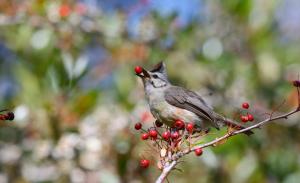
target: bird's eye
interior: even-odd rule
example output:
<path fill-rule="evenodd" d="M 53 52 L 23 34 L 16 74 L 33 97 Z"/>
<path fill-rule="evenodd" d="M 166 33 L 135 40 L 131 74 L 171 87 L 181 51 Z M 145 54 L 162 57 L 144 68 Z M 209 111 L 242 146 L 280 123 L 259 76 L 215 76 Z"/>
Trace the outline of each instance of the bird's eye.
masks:
<path fill-rule="evenodd" d="M 153 77 L 154 78 L 158 78 L 158 75 L 154 74 Z"/>

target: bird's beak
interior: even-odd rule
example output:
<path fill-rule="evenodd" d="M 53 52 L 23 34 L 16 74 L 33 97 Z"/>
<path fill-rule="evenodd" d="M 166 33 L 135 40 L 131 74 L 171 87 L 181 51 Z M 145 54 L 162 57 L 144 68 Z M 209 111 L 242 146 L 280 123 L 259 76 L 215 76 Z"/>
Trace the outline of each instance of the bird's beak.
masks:
<path fill-rule="evenodd" d="M 138 74 L 135 74 L 138 76 L 142 78 L 142 79 L 146 78 L 150 78 L 150 76 L 148 72 L 148 71 L 143 68 L 142 67 L 142 72 Z"/>

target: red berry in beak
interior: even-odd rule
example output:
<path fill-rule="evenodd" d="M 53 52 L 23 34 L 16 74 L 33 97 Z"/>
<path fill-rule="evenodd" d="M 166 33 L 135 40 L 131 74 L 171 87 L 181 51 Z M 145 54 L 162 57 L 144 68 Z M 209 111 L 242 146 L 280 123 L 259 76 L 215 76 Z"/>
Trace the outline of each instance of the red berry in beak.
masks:
<path fill-rule="evenodd" d="M 243 114 L 240 118 L 242 122 L 246 122 L 244 123 L 248 122 L 249 118 L 248 120 L 248 116 L 243 116 Z"/>
<path fill-rule="evenodd" d="M 192 133 L 194 128 L 194 124 L 192 123 L 188 123 L 186 126 L 186 130 L 190 133 Z"/>
<path fill-rule="evenodd" d="M 140 130 L 142 128 L 142 124 L 140 123 L 136 123 L 135 125 L 135 129 L 138 130 Z"/>
<path fill-rule="evenodd" d="M 170 139 L 171 135 L 172 134 L 168 131 L 166 131 L 162 133 L 162 138 L 167 141 L 168 140 Z"/>
<path fill-rule="evenodd" d="M 146 159 L 142 159 L 141 161 L 140 159 L 140 166 L 143 168 L 148 168 L 150 163 L 150 161 Z"/>
<path fill-rule="evenodd" d="M 196 156 L 200 156 L 204 153 L 203 152 L 202 148 L 198 148 L 194 150 Z"/>
<path fill-rule="evenodd" d="M 149 134 L 147 133 L 145 133 L 141 135 L 141 139 L 143 140 L 147 140 L 149 138 Z"/>
<path fill-rule="evenodd" d="M 242 104 L 242 108 L 247 109 L 249 108 L 249 103 L 245 102 Z"/>
<path fill-rule="evenodd" d="M 180 120 L 176 120 L 174 126 L 179 130 L 183 129 L 185 126 L 184 122 Z"/>
<path fill-rule="evenodd" d="M 254 119 L 253 115 L 252 114 L 248 114 L 247 117 L 248 117 L 248 121 L 253 121 Z"/>
<path fill-rule="evenodd" d="M 141 74 L 143 70 L 143 68 L 139 66 L 136 66 L 135 69 L 134 69 L 136 74 Z"/>

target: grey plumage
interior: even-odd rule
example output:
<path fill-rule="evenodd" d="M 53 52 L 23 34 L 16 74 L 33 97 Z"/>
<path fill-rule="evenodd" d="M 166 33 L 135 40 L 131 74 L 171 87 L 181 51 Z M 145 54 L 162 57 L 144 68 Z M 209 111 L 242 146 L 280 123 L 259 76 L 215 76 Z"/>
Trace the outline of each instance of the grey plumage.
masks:
<path fill-rule="evenodd" d="M 219 129 L 219 125 L 218 125 L 213 112 L 213 109 L 207 105 L 205 101 L 198 95 L 194 92 L 188 90 L 181 87 L 176 86 L 172 86 L 167 89 L 164 91 L 165 100 L 170 104 L 177 107 L 188 110 L 194 113 L 202 119 L 210 121 L 215 128 Z"/>
<path fill-rule="evenodd" d="M 215 128 L 219 130 L 220 127 L 226 125 L 231 125 L 231 126 L 239 129 L 244 128 L 236 122 L 223 116 L 218 114 L 213 111 L 213 108 L 206 103 L 201 96 L 194 92 L 181 87 L 176 86 L 172 86 L 167 89 L 164 91 L 165 100 L 170 104 L 177 107 L 188 110 L 194 113 L 201 118 L 205 120 L 210 122 Z M 245 134 L 250 135 L 253 133 L 250 131 Z"/>

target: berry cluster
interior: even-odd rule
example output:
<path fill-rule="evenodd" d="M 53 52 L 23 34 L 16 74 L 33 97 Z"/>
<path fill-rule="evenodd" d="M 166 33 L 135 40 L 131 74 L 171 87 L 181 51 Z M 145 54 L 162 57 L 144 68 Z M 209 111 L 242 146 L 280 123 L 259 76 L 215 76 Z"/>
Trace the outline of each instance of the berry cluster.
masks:
<path fill-rule="evenodd" d="M 134 125 L 135 130 L 140 131 L 141 135 L 141 140 L 146 141 L 154 142 L 154 147 L 157 147 L 161 153 L 160 155 L 161 159 L 160 163 L 161 162 L 168 162 L 173 154 L 185 149 L 190 149 L 196 144 L 197 138 L 201 137 L 201 135 L 195 133 L 195 127 L 193 122 L 186 123 L 181 120 L 176 120 L 173 126 L 171 127 L 166 126 L 162 123 L 158 121 L 155 122 L 152 127 L 148 128 L 149 129 L 144 129 L 142 123 L 139 122 Z M 140 167 L 145 168 L 149 168 L 150 160 L 144 158 L 140 160 Z M 196 148 L 194 152 L 197 157 L 203 154 L 202 148 Z"/>
<path fill-rule="evenodd" d="M 14 118 L 14 113 L 9 111 L 4 114 L 0 114 L 0 120 L 7 120 L 12 121 Z M 8 110 L 4 110 L 0 111 L 1 112 L 6 111 Z"/>
<path fill-rule="evenodd" d="M 242 115 L 240 116 L 240 120 L 245 123 L 249 121 L 251 122 L 254 121 L 254 116 L 251 114 L 247 112 L 247 114 L 246 115 Z M 250 106 L 249 103 L 245 102 L 242 104 L 242 108 L 246 110 L 248 110 Z"/>

